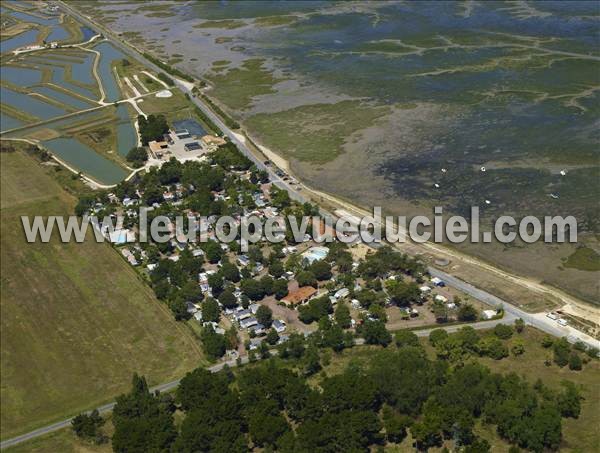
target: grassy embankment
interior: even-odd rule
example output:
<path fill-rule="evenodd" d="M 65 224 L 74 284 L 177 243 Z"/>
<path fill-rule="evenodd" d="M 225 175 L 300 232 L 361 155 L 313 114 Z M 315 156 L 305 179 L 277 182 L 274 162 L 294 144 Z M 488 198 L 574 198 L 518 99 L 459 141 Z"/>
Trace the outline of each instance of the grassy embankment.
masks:
<path fill-rule="evenodd" d="M 242 27 L 246 25 L 245 21 L 240 20 L 230 19 L 225 19 L 221 20 L 210 20 L 206 21 L 194 26 L 194 28 L 203 29 L 213 28 L 230 29 L 234 29 Z"/>
<path fill-rule="evenodd" d="M 62 215 L 72 213 L 75 199 L 62 189 L 50 173 L 62 175 L 58 181 L 66 182 L 65 171 L 39 165 L 34 159 L 20 152 L 1 153 L 1 310 L 2 438 L 7 438 L 53 422 L 109 401 L 128 388 L 132 373 L 136 371 L 147 375 L 151 384 L 158 384 L 181 376 L 204 362 L 198 345 L 188 330 L 174 321 L 168 309 L 156 300 L 152 292 L 122 258 L 108 245 L 88 240 L 81 244 L 62 244 L 55 238 L 48 244 L 26 243 L 19 216 L 24 215 Z M 72 179 L 67 185 L 79 190 Z"/>

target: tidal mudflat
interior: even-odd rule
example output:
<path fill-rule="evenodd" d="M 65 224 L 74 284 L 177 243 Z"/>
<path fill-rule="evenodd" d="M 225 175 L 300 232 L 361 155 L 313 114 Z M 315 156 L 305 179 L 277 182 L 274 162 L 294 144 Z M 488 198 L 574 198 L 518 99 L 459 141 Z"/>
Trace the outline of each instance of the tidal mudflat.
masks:
<path fill-rule="evenodd" d="M 289 2 L 193 3 L 163 2 L 160 11 L 148 11 L 135 2 L 104 6 L 82 2 L 81 9 L 121 32 L 132 43 L 207 81 L 207 94 L 238 120 L 254 140 L 287 160 L 292 171 L 313 186 L 363 205 L 382 205 L 393 214 L 431 213 L 432 205 L 442 205 L 448 213 L 466 213 L 471 205 L 479 205 L 488 220 L 501 215 L 575 215 L 579 220 L 580 242 L 598 255 L 600 162 L 597 126 L 600 89 L 600 54 L 597 49 L 598 11 L 590 2 L 540 3 L 527 6 L 497 3 L 447 2 L 375 2 L 371 3 Z M 530 247 L 521 243 L 514 247 L 468 247 L 469 253 L 564 288 L 592 302 L 598 294 L 598 274 L 588 266 L 563 266 L 576 251 L 575 246 L 536 247 L 531 259 L 525 258 Z"/>

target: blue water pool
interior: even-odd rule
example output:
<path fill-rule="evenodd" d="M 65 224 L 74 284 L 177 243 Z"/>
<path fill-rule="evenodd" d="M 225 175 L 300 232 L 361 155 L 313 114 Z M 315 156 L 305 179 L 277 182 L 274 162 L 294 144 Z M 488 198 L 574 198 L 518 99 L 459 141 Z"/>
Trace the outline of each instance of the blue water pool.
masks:
<path fill-rule="evenodd" d="M 100 61 L 98 67 L 98 71 L 103 84 L 106 95 L 106 101 L 113 102 L 121 99 L 121 94 L 116 81 L 112 68 L 112 62 L 120 59 L 124 59 L 125 55 L 108 42 L 103 42 L 93 48 L 101 53 Z"/>
<path fill-rule="evenodd" d="M 25 87 L 37 84 L 41 82 L 41 72 L 34 69 L 11 66 L 0 66 L 0 79 L 3 81 L 7 81 L 21 87 Z"/>
<path fill-rule="evenodd" d="M 79 110 L 87 109 L 93 107 L 92 103 L 84 101 L 80 99 L 48 86 L 40 86 L 32 89 L 32 91 L 42 94 L 52 99 Z"/>
<path fill-rule="evenodd" d="M 45 120 L 54 117 L 64 115 L 68 112 L 65 110 L 42 101 L 38 98 L 10 90 L 4 87 L 0 87 L 0 98 L 2 99 L 2 103 L 10 105 L 15 108 L 31 115 Z"/>
<path fill-rule="evenodd" d="M 103 157 L 86 145 L 74 139 L 68 138 L 58 138 L 42 142 L 43 145 L 60 158 L 72 166 L 102 183 L 109 184 L 115 184 L 122 180 L 126 175 L 126 171 L 113 162 Z"/>
<path fill-rule="evenodd" d="M 19 127 L 20 126 L 24 124 L 23 121 L 8 115 L 4 112 L 0 112 L 0 131 L 4 131 Z"/>
<path fill-rule="evenodd" d="M 20 34 L 12 38 L 0 41 L 0 53 L 4 53 L 9 52 L 18 48 L 30 45 L 36 42 L 38 35 L 38 30 L 34 29 Z"/>

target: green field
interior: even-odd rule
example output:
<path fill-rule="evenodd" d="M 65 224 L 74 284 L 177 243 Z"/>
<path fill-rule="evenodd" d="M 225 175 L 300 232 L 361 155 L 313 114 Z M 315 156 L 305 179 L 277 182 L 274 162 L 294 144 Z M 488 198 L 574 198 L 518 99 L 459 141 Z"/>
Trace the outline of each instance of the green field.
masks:
<path fill-rule="evenodd" d="M 194 26 L 194 28 L 204 29 L 205 28 L 213 28 L 230 29 L 234 29 L 242 27 L 246 25 L 244 21 L 231 19 L 226 19 L 222 20 L 212 20 L 206 21 Z"/>
<path fill-rule="evenodd" d="M 576 251 L 567 258 L 564 264 L 564 267 L 594 272 L 600 271 L 600 255 L 594 250 L 588 247 L 579 247 Z"/>
<path fill-rule="evenodd" d="M 272 87 L 283 80 L 275 77 L 270 70 L 264 67 L 265 60 L 258 58 L 246 59 L 241 66 L 229 70 L 223 74 L 215 74 L 208 77 L 213 84 L 213 88 L 209 94 L 223 103 L 228 107 L 235 110 L 242 110 L 251 106 L 253 97 L 263 95 L 272 94 L 276 92 Z"/>
<path fill-rule="evenodd" d="M 53 177 L 54 167 L 43 167 L 35 159 L 19 151 L 0 154 L 1 180 L 1 372 L 2 438 L 8 438 L 109 401 L 128 388 L 134 371 L 145 374 L 153 385 L 177 378 L 203 363 L 201 351 L 189 330 L 175 322 L 167 308 L 158 302 L 151 291 L 110 245 L 92 242 L 63 244 L 54 239 L 48 244 L 26 244 L 19 217 L 23 215 L 62 215 L 71 213 L 76 200 L 61 188 Z"/>
<path fill-rule="evenodd" d="M 351 140 L 352 134 L 360 130 L 373 125 L 376 120 L 390 112 L 388 108 L 368 105 L 359 101 L 347 100 L 332 104 L 320 104 L 306 105 L 275 113 L 261 113 L 250 117 L 244 122 L 262 142 L 266 146 L 289 157 L 311 163 L 325 163 L 334 159 L 344 152 L 343 145 Z"/>

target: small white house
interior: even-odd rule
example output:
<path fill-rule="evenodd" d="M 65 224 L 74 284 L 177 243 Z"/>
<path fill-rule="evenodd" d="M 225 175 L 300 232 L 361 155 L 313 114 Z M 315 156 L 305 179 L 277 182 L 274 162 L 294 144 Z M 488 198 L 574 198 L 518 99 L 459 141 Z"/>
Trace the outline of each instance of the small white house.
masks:
<path fill-rule="evenodd" d="M 484 310 L 482 313 L 483 318 L 486 319 L 491 319 L 497 315 L 497 314 L 496 310 Z"/>
<path fill-rule="evenodd" d="M 278 333 L 285 331 L 286 327 L 286 323 L 282 320 L 274 320 L 272 324 L 272 326 L 276 331 Z"/>
<path fill-rule="evenodd" d="M 348 296 L 350 292 L 349 289 L 345 288 L 343 288 L 339 290 L 334 294 L 335 299 L 338 300 Z"/>

